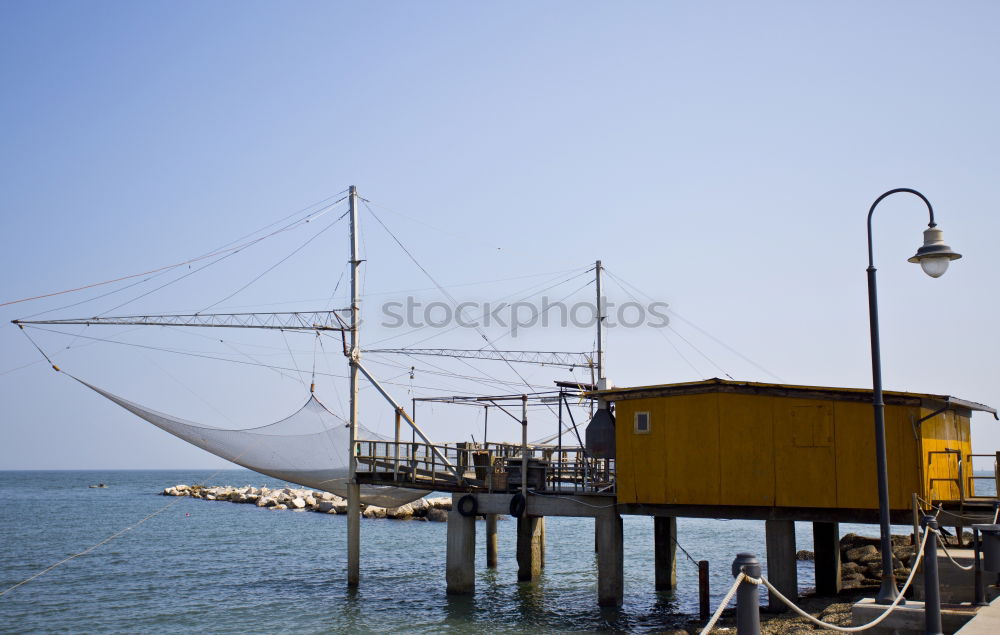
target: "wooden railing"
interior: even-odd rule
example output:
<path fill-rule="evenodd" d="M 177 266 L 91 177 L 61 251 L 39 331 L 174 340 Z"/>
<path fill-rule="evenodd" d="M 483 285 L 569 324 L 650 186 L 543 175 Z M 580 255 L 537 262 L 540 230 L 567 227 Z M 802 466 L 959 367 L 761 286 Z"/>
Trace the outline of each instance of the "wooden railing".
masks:
<path fill-rule="evenodd" d="M 605 460 L 588 457 L 582 448 L 547 445 L 531 445 L 527 447 L 527 461 L 525 466 L 523 447 L 518 444 L 496 443 L 461 443 L 432 445 L 420 442 L 376 440 L 357 440 L 355 450 L 359 472 L 370 474 L 373 481 L 432 489 L 470 488 L 494 492 L 520 492 L 527 480 L 527 490 L 579 494 L 614 494 L 614 460 Z M 443 462 L 438 453 L 451 464 Z"/>
<path fill-rule="evenodd" d="M 943 477 L 928 477 L 928 484 L 929 494 L 932 500 L 957 500 L 951 497 L 947 498 L 934 496 L 935 482 L 941 481 L 954 484 L 958 491 L 958 501 L 965 501 L 965 480 L 963 477 L 963 460 L 961 452 L 956 449 L 947 448 L 943 450 L 930 451 L 927 453 L 928 461 L 928 471 L 933 466 L 935 455 L 943 455 L 945 458 L 950 457 L 954 457 L 956 461 L 956 475 Z"/>
<path fill-rule="evenodd" d="M 994 483 L 996 495 L 1000 495 L 1000 451 L 992 454 L 968 454 L 967 457 L 969 469 L 967 478 L 966 491 L 975 493 L 974 485 L 976 480 L 992 480 Z M 973 458 L 993 458 L 993 476 L 976 476 L 974 473 L 974 465 Z"/>

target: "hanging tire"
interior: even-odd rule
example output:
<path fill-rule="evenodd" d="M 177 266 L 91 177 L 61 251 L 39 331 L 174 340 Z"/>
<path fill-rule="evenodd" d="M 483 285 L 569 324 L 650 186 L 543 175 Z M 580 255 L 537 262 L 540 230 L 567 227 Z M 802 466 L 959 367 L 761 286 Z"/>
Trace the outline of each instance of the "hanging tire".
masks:
<path fill-rule="evenodd" d="M 510 515 L 516 518 L 520 518 L 524 515 L 526 504 L 526 500 L 523 494 L 518 493 L 513 496 L 510 501 L 509 510 Z"/>
<path fill-rule="evenodd" d="M 457 511 L 464 517 L 469 517 L 476 516 L 478 512 L 478 500 L 472 495 L 468 494 L 459 499 L 457 506 Z"/>

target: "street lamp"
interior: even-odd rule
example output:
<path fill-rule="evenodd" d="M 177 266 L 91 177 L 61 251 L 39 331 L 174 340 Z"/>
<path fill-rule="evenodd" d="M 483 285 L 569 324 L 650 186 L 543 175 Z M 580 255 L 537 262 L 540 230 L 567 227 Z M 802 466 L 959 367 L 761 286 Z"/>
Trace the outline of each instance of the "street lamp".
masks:
<path fill-rule="evenodd" d="M 884 193 L 875 200 L 870 209 L 867 220 L 869 265 L 867 269 L 873 384 L 873 395 L 872 400 L 875 427 L 882 569 L 882 583 L 876 599 L 877 604 L 891 604 L 896 598 L 898 593 L 893 570 L 890 527 L 890 518 L 884 417 L 876 284 L 876 269 L 873 262 L 872 216 L 878 204 L 890 195 L 906 192 L 917 196 L 926 204 L 929 214 L 928 229 L 924 230 L 924 243 L 908 261 L 920 264 L 924 272 L 935 279 L 944 274 L 950 262 L 962 257 L 943 242 L 942 232 L 936 225 L 932 206 L 926 197 L 918 191 L 908 188 L 897 188 Z"/>

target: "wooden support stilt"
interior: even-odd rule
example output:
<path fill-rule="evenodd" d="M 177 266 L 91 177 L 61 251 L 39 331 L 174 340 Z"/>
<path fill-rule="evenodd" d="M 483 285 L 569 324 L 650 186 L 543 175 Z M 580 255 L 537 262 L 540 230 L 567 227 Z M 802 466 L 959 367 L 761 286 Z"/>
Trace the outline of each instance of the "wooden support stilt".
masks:
<path fill-rule="evenodd" d="M 449 512 L 447 524 L 446 569 L 446 592 L 451 595 L 461 595 L 474 593 L 475 587 L 475 516 L 465 517 L 457 511 L 457 495 L 453 509 Z"/>
<path fill-rule="evenodd" d="M 613 507 L 597 515 L 595 522 L 597 529 L 598 555 L 598 605 L 606 607 L 613 607 L 620 606 L 623 601 L 624 576 L 623 571 L 623 525 L 621 517 Z"/>
<path fill-rule="evenodd" d="M 676 517 L 654 516 L 654 550 L 655 590 L 674 590 L 677 584 L 676 561 Z"/>
<path fill-rule="evenodd" d="M 360 521 L 361 517 L 360 504 L 360 486 L 355 483 L 348 485 L 348 560 L 348 586 L 355 587 L 359 585 L 360 577 Z"/>
<path fill-rule="evenodd" d="M 842 589 L 840 541 L 839 543 L 839 523 L 833 522 L 813 522 L 816 591 L 818 595 L 837 595 Z"/>
<path fill-rule="evenodd" d="M 546 543 L 546 524 L 545 517 L 539 517 L 539 545 L 540 565 L 543 570 L 545 566 L 545 557 L 547 544 Z"/>
<path fill-rule="evenodd" d="M 536 516 L 523 516 L 517 520 L 517 546 L 518 580 L 522 582 L 535 580 L 540 576 L 543 563 L 544 544 L 543 540 L 544 532 L 544 518 Z"/>
<path fill-rule="evenodd" d="M 496 568 L 498 559 L 497 514 L 486 514 L 486 566 L 489 568 Z"/>
<path fill-rule="evenodd" d="M 769 581 L 784 595 L 791 600 L 796 600 L 798 596 L 796 550 L 794 521 L 778 520 L 765 520 L 767 563 L 767 573 Z M 769 609 L 776 611 L 783 612 L 788 610 L 787 606 L 775 597 L 769 597 Z"/>

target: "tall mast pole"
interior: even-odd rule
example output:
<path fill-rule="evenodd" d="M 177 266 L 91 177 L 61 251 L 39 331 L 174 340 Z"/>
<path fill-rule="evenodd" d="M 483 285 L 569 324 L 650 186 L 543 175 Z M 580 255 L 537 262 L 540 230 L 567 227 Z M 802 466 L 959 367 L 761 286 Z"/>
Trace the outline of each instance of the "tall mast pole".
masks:
<path fill-rule="evenodd" d="M 359 585 L 360 575 L 360 487 L 357 481 L 357 457 L 355 452 L 358 424 L 358 403 L 359 373 L 358 364 L 360 356 L 359 327 L 360 302 L 359 297 L 359 268 L 361 263 L 358 253 L 358 230 L 357 205 L 358 197 L 356 187 L 352 185 L 349 190 L 350 238 L 351 257 L 350 261 L 351 277 L 351 311 L 349 363 L 350 367 L 350 395 L 348 485 L 348 586 L 355 587 Z"/>
<path fill-rule="evenodd" d="M 596 345 L 597 349 L 596 353 L 597 379 L 598 386 L 602 388 L 601 384 L 605 377 L 604 351 L 603 342 L 603 333 L 604 321 L 606 317 L 603 312 L 602 287 L 602 261 L 597 259 L 595 268 L 596 290 L 597 324 Z"/>

